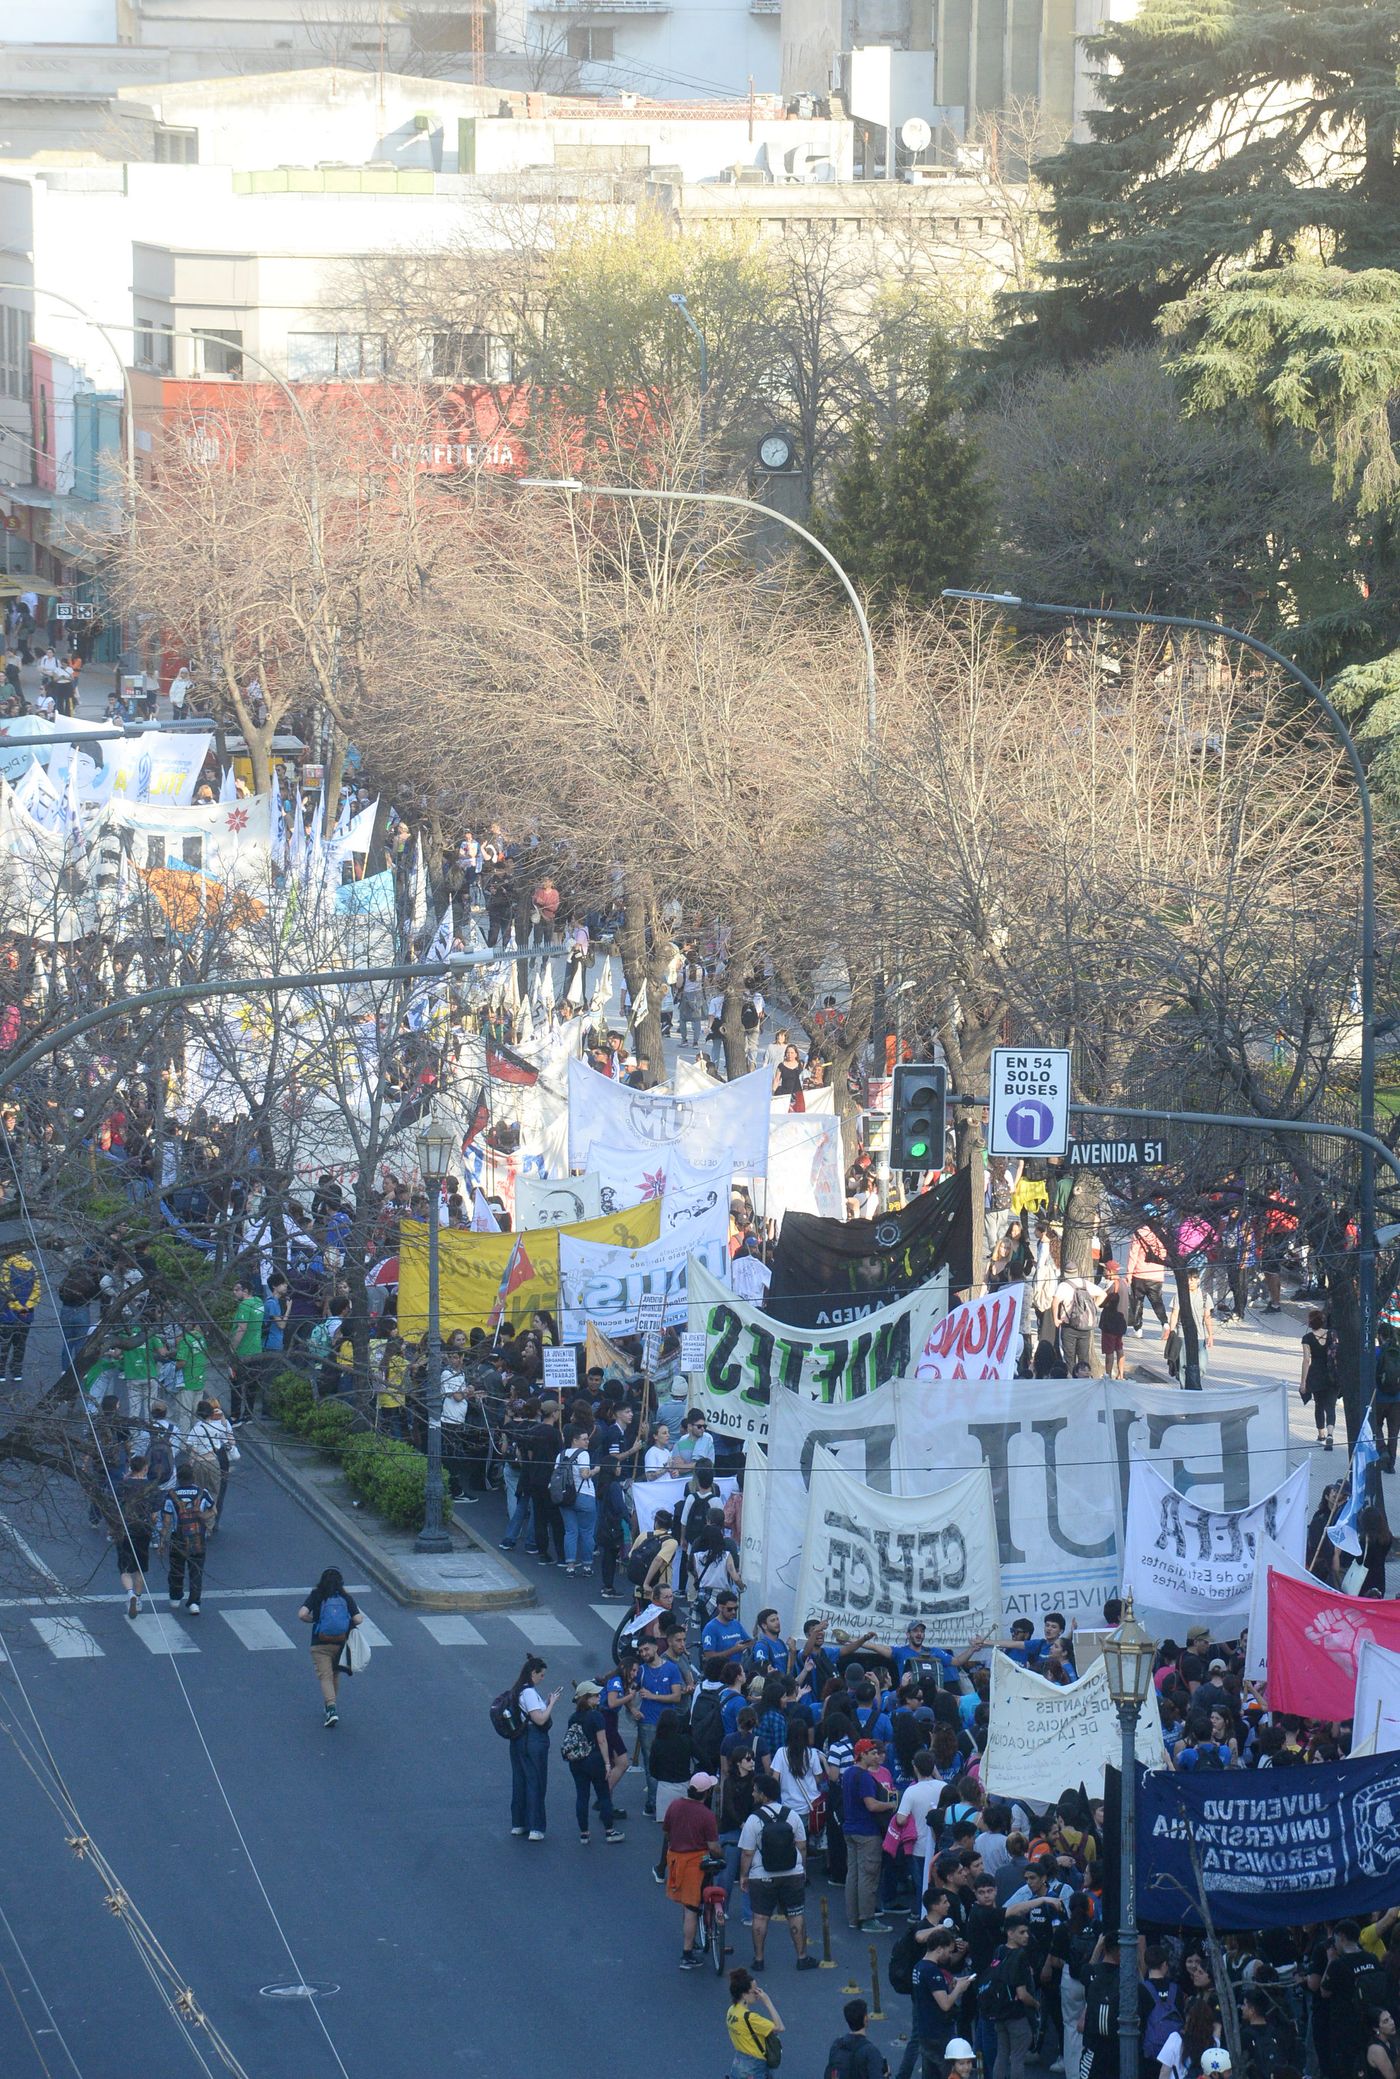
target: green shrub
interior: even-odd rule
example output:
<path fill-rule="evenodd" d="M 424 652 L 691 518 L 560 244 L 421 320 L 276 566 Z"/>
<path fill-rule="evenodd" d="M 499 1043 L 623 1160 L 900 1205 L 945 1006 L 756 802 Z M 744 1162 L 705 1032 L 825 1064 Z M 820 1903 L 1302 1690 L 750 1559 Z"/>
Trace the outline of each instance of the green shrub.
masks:
<path fill-rule="evenodd" d="M 314 1406 L 304 1422 L 302 1431 L 311 1442 L 338 1455 L 348 1441 L 356 1421 L 355 1411 L 347 1403 L 337 1400 L 327 1400 Z"/>
<path fill-rule="evenodd" d="M 369 1431 L 348 1441 L 342 1460 L 350 1487 L 380 1513 L 391 1526 L 404 1529 L 419 1529 L 423 1521 L 427 1462 L 424 1454 L 405 1443 Z M 450 1509 L 448 1481 L 443 1475 L 444 1513 Z"/>
<path fill-rule="evenodd" d="M 264 1393 L 264 1407 L 273 1418 L 297 1430 L 315 1405 L 310 1382 L 294 1370 L 283 1368 L 267 1383 Z"/>

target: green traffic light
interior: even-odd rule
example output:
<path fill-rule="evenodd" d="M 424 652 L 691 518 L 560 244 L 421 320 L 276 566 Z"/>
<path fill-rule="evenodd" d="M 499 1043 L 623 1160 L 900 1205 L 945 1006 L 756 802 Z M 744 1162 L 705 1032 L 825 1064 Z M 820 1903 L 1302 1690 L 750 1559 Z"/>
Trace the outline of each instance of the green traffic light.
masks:
<path fill-rule="evenodd" d="M 918 1160 L 924 1159 L 929 1154 L 929 1142 L 923 1135 L 916 1135 L 908 1142 L 908 1152 L 910 1156 Z"/>

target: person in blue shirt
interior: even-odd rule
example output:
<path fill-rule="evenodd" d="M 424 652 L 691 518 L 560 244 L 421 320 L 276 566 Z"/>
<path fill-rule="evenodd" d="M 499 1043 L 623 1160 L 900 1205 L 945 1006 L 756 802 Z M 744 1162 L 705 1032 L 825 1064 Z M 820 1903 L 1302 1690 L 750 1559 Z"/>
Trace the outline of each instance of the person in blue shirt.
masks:
<path fill-rule="evenodd" d="M 1028 1664 L 1034 1672 L 1045 1674 L 1050 1660 L 1061 1662 L 1069 1669 L 1070 1680 L 1078 1679 L 1072 1656 L 1072 1642 L 1067 1633 L 1066 1621 L 1063 1614 L 1057 1611 L 1047 1613 L 1044 1619 L 1044 1640 L 1032 1640 L 1028 1648 Z"/>
<path fill-rule="evenodd" d="M 686 1692 L 682 1670 L 671 1660 L 663 1656 L 659 1641 L 643 1635 L 638 1646 L 639 1662 L 634 1678 L 634 1686 L 625 1699 L 628 1710 L 637 1721 L 642 1758 L 647 1774 L 647 1788 L 644 1809 L 648 1816 L 655 1816 L 657 1789 L 649 1764 L 657 1725 L 664 1710 L 678 1706 Z"/>
<path fill-rule="evenodd" d="M 886 1699 L 877 1691 L 875 1682 L 867 1676 L 854 1691 L 854 1718 L 858 1731 L 865 1739 L 885 1745 L 892 1739 L 892 1724 L 886 1708 Z"/>
<path fill-rule="evenodd" d="M 732 1591 L 723 1590 L 716 1599 L 715 1614 L 703 1628 L 701 1636 L 701 1651 L 707 1663 L 711 1656 L 732 1657 L 737 1650 L 750 1644 L 750 1635 L 738 1619 L 738 1596 Z"/>
<path fill-rule="evenodd" d="M 290 1308 L 290 1291 L 287 1276 L 279 1271 L 274 1271 L 268 1280 L 264 1307 L 263 1350 L 279 1352 L 285 1348 L 285 1337 Z"/>
<path fill-rule="evenodd" d="M 766 1608 L 758 1612 L 750 1662 L 755 1671 L 772 1672 L 785 1675 L 793 1671 L 797 1657 L 797 1649 L 795 1640 L 783 1640 L 779 1611 L 772 1608 Z"/>

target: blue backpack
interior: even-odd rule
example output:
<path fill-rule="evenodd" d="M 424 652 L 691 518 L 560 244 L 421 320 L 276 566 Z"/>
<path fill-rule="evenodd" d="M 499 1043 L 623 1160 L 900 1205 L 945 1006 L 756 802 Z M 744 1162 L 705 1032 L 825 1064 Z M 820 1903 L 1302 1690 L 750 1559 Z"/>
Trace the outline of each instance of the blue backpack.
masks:
<path fill-rule="evenodd" d="M 345 1643 L 351 1628 L 351 1616 L 347 1600 L 343 1594 L 332 1594 L 323 1599 L 318 1617 L 313 1624 L 312 1633 L 313 1639 L 326 1643 Z"/>

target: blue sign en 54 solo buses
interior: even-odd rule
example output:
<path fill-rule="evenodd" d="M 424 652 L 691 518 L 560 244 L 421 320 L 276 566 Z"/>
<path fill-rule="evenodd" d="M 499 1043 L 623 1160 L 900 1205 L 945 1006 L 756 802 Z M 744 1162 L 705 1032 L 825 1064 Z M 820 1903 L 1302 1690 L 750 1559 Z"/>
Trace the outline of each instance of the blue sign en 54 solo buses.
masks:
<path fill-rule="evenodd" d="M 1070 1091 L 1070 1051 L 1066 1049 L 1026 1048 L 997 1048 L 992 1053 L 988 1152 L 995 1156 L 1030 1158 L 1063 1156 L 1067 1150 Z"/>

